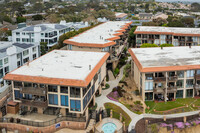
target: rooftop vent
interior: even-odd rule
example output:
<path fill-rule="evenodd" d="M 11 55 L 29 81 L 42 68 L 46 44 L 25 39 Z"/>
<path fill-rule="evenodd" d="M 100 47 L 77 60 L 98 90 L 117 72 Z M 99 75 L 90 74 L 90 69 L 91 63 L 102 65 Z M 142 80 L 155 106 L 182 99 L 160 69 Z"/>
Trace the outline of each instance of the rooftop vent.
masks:
<path fill-rule="evenodd" d="M 91 70 L 91 65 L 89 65 L 89 70 Z"/>

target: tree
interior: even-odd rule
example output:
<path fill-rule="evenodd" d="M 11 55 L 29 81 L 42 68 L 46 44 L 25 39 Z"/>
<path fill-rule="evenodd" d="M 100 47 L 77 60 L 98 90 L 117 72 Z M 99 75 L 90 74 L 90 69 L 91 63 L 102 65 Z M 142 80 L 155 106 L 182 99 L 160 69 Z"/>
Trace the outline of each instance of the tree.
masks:
<path fill-rule="evenodd" d="M 195 12 L 200 11 L 200 4 L 195 2 L 196 3 L 192 3 L 191 6 L 191 10 Z"/>
<path fill-rule="evenodd" d="M 136 39 L 136 35 L 134 33 L 137 27 L 135 25 L 134 28 L 133 26 L 129 32 L 128 40 L 129 46 L 135 47 L 136 43 L 135 44 Z"/>
<path fill-rule="evenodd" d="M 170 22 L 166 25 L 169 27 L 184 27 L 184 25 L 180 20 L 176 20 L 171 22 Z"/>
<path fill-rule="evenodd" d="M 43 18 L 43 16 L 38 14 L 33 16 L 32 15 L 33 20 L 42 20 Z"/>
<path fill-rule="evenodd" d="M 142 25 L 145 26 L 158 26 L 158 24 L 154 22 L 150 21 L 152 22 L 143 22 Z"/>
<path fill-rule="evenodd" d="M 22 17 L 17 17 L 16 19 L 17 23 L 19 23 L 26 22 L 26 18 Z"/>
<path fill-rule="evenodd" d="M 186 26 L 184 27 L 194 27 L 195 26 L 194 23 L 194 19 L 191 17 L 185 17 L 181 19 L 182 23 Z"/>
<path fill-rule="evenodd" d="M 153 22 L 160 26 L 165 25 L 163 24 L 167 24 L 167 20 L 163 19 L 160 17 L 156 19 L 153 19 Z"/>
<path fill-rule="evenodd" d="M 48 42 L 40 42 L 40 49 L 41 55 L 43 55 L 47 53 L 47 48 L 48 50 L 47 43 Z"/>
<path fill-rule="evenodd" d="M 145 43 L 140 46 L 140 48 L 155 47 L 158 47 L 158 45 L 154 44 Z"/>
<path fill-rule="evenodd" d="M 115 16 L 114 12 L 113 12 L 109 10 L 103 9 L 101 10 L 100 10 L 95 13 L 94 14 L 95 18 L 103 18 L 104 17 L 110 20 L 115 20 Z"/>

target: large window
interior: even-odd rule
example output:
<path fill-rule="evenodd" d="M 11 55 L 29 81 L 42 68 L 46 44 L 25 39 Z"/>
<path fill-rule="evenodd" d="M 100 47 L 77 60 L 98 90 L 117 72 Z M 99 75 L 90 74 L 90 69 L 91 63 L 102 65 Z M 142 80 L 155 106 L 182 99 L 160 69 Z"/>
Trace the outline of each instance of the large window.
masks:
<path fill-rule="evenodd" d="M 145 79 L 148 80 L 153 80 L 153 73 L 149 73 L 145 74 Z"/>
<path fill-rule="evenodd" d="M 22 87 L 22 82 L 20 82 L 14 81 L 14 88 L 18 88 Z"/>
<path fill-rule="evenodd" d="M 145 90 L 153 90 L 153 82 L 145 82 Z"/>
<path fill-rule="evenodd" d="M 32 83 L 24 82 L 24 87 L 32 87 Z"/>
<path fill-rule="evenodd" d="M 176 94 L 176 98 L 183 98 L 183 90 L 177 90 Z"/>
<path fill-rule="evenodd" d="M 14 90 L 15 100 L 18 100 L 23 97 L 23 94 L 19 92 L 21 91 L 17 90 Z"/>
<path fill-rule="evenodd" d="M 81 107 L 80 100 L 70 100 L 70 109 L 73 111 L 81 111 Z"/>
<path fill-rule="evenodd" d="M 187 90 L 186 91 L 186 97 L 193 97 L 193 89 L 189 89 Z"/>
<path fill-rule="evenodd" d="M 32 50 L 34 52 L 36 52 L 36 47 L 33 47 Z"/>
<path fill-rule="evenodd" d="M 64 95 L 61 95 L 61 106 L 68 106 L 68 96 Z"/>
<path fill-rule="evenodd" d="M 75 97 L 79 98 L 80 96 L 80 88 L 72 87 L 70 87 L 70 97 Z"/>
<path fill-rule="evenodd" d="M 0 67 L 3 67 L 3 62 L 4 61 L 0 60 Z"/>
<path fill-rule="evenodd" d="M 187 78 L 194 77 L 194 70 L 188 70 L 187 73 Z"/>
<path fill-rule="evenodd" d="M 24 64 L 25 63 L 29 61 L 29 57 L 28 57 L 24 59 L 23 60 Z"/>
<path fill-rule="evenodd" d="M 176 83 L 177 87 L 180 88 L 184 88 L 184 80 L 178 80 Z"/>
<path fill-rule="evenodd" d="M 4 64 L 7 64 L 8 62 L 8 58 L 5 58 L 4 60 Z"/>
<path fill-rule="evenodd" d="M 48 85 L 48 91 L 51 92 L 58 92 L 57 87 L 57 86 L 52 85 Z"/>
<path fill-rule="evenodd" d="M 33 60 L 36 59 L 36 54 L 33 54 Z"/>
<path fill-rule="evenodd" d="M 6 75 L 9 71 L 9 66 L 8 66 L 4 68 L 5 73 Z"/>
<path fill-rule="evenodd" d="M 145 100 L 153 100 L 153 92 L 147 92 L 149 93 L 145 93 Z"/>
<path fill-rule="evenodd" d="M 4 76 L 3 71 L 3 69 L 0 69 L 0 78 L 2 78 Z"/>
<path fill-rule="evenodd" d="M 49 104 L 58 105 L 58 95 L 56 94 L 48 94 Z"/>
<path fill-rule="evenodd" d="M 24 51 L 23 52 L 23 56 L 25 56 L 29 54 L 29 50 L 28 49 Z"/>
<path fill-rule="evenodd" d="M 178 78 L 184 78 L 184 71 L 177 71 L 177 74 Z"/>
<path fill-rule="evenodd" d="M 186 88 L 192 88 L 193 86 L 193 79 L 187 79 L 186 82 Z"/>
<path fill-rule="evenodd" d="M 60 91 L 61 93 L 65 93 L 68 94 L 68 87 L 66 86 L 60 86 Z"/>

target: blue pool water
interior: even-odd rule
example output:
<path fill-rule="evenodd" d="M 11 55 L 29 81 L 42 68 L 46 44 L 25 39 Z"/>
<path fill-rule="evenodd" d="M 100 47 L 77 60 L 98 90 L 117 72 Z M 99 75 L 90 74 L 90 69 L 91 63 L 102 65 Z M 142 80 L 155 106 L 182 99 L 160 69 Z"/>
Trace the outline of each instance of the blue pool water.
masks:
<path fill-rule="evenodd" d="M 115 124 L 110 122 L 111 123 L 105 123 L 102 127 L 102 131 L 105 133 L 114 133 L 116 129 L 116 125 Z"/>

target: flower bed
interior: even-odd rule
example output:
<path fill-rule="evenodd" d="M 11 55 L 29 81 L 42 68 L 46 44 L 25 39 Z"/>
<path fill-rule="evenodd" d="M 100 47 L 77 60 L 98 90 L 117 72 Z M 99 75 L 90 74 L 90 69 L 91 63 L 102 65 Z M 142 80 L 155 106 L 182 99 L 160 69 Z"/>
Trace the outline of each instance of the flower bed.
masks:
<path fill-rule="evenodd" d="M 107 96 L 108 99 L 118 102 L 118 101 L 120 97 L 117 91 L 113 91 L 115 92 L 110 92 Z"/>

